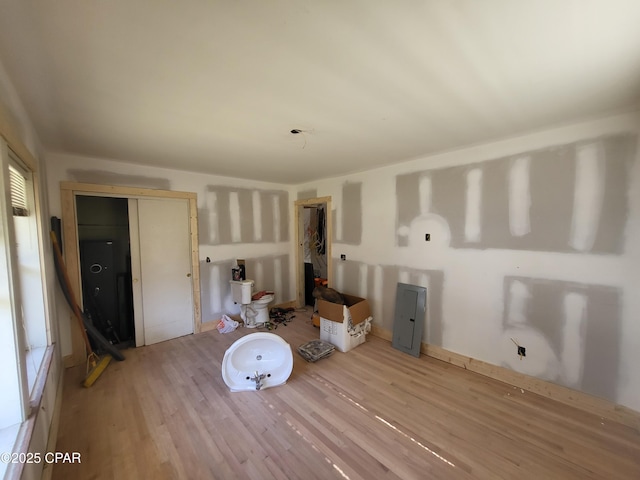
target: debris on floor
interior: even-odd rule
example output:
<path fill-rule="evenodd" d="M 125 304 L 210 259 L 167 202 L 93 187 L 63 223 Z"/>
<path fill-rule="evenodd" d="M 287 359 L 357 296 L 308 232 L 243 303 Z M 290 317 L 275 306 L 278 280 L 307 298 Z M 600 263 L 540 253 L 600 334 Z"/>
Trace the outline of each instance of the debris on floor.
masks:
<path fill-rule="evenodd" d="M 270 310 L 269 315 L 269 322 L 265 323 L 264 326 L 267 330 L 273 330 L 277 329 L 278 325 L 282 324 L 286 326 L 288 322 L 292 321 L 295 314 L 295 309 L 291 307 L 287 308 L 274 307 Z"/>
<path fill-rule="evenodd" d="M 327 342 L 320 340 L 313 340 L 298 347 L 299 354 L 309 362 L 315 362 L 330 355 L 335 351 L 335 347 L 331 344 Z"/>

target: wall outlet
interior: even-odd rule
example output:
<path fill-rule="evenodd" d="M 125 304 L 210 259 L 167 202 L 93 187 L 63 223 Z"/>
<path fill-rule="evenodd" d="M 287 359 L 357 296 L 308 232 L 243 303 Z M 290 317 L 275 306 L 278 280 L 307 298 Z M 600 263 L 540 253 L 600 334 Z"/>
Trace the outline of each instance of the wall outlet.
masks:
<path fill-rule="evenodd" d="M 430 235 L 431 234 L 427 233 L 425 235 L 425 241 L 430 241 Z"/>
<path fill-rule="evenodd" d="M 526 348 L 522 346 L 518 346 L 517 349 L 517 353 L 521 358 L 526 356 Z"/>
<path fill-rule="evenodd" d="M 345 254 L 341 254 L 340 257 L 341 260 L 344 261 L 346 260 L 346 256 Z"/>

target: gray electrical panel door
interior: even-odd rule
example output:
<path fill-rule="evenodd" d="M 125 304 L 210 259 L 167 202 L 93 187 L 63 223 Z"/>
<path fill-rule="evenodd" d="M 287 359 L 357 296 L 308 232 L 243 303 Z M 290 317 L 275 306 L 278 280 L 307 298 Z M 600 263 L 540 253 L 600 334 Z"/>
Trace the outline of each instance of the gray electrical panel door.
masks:
<path fill-rule="evenodd" d="M 397 286 L 395 316 L 394 320 L 392 346 L 399 350 L 419 358 L 423 329 L 425 321 L 426 301 L 426 288 L 402 283 L 398 283 Z"/>

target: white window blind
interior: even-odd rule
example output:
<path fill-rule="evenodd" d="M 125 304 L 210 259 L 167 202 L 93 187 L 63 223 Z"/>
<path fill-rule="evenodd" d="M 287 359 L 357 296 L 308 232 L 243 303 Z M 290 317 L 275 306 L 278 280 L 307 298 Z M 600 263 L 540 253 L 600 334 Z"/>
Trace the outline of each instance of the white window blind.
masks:
<path fill-rule="evenodd" d="M 28 216 L 27 193 L 27 185 L 25 176 L 11 165 L 9 165 L 10 181 L 11 204 L 13 208 L 13 216 Z"/>

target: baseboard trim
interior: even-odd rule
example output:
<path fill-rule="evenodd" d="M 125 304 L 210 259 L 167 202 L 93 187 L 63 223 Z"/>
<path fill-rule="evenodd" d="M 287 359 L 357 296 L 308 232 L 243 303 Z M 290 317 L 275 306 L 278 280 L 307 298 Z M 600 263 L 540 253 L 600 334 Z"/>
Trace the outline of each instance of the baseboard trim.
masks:
<path fill-rule="evenodd" d="M 203 333 L 208 331 L 215 330 L 220 320 L 219 319 L 217 320 L 210 321 L 206 322 L 203 322 L 201 325 L 200 332 L 198 333 Z"/>
<path fill-rule="evenodd" d="M 450 351 L 438 346 L 421 343 L 421 353 L 431 357 L 514 386 L 599 416 L 631 427 L 640 432 L 640 413 L 629 408 L 591 395 L 498 366 Z M 373 325 L 371 334 L 386 341 L 392 342 L 392 332 Z"/>
<path fill-rule="evenodd" d="M 385 329 L 380 328 L 375 325 L 372 325 L 372 327 L 371 334 L 377 337 L 390 342 L 392 341 L 392 332 Z"/>
<path fill-rule="evenodd" d="M 62 358 L 63 366 L 65 369 L 70 368 L 77 365 L 76 364 L 73 355 L 67 355 Z"/>

